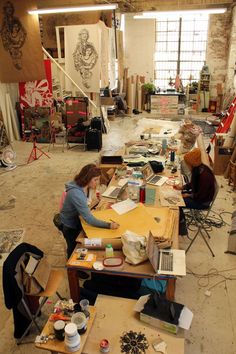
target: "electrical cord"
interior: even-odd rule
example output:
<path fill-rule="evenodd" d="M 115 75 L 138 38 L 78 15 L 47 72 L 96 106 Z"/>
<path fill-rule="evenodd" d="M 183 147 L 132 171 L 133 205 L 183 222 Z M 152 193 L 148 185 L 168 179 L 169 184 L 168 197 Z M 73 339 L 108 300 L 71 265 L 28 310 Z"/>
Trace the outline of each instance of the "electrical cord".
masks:
<path fill-rule="evenodd" d="M 216 277 L 220 277 L 224 278 L 208 288 L 208 290 L 210 290 L 222 283 L 231 280 L 236 280 L 236 274 L 234 275 L 224 276 L 226 275 L 220 274 L 222 273 L 234 270 L 236 270 L 236 267 L 235 267 L 233 268 L 232 268 L 221 270 L 220 271 L 215 268 L 211 268 L 207 273 L 203 274 L 199 274 L 194 272 L 189 268 L 187 268 L 187 274 L 191 275 L 199 279 L 197 283 L 200 288 L 209 287 L 210 279 Z"/>
<path fill-rule="evenodd" d="M 191 213 L 192 212 L 186 212 L 185 214 L 186 220 L 186 224 L 189 230 L 192 231 L 196 231 L 190 226 L 194 226 L 198 227 L 200 223 L 201 224 L 202 224 L 205 230 L 209 232 L 211 232 L 213 227 L 218 228 L 220 228 L 226 225 L 231 226 L 223 219 L 222 215 L 227 213 L 228 214 L 232 215 L 232 213 L 228 212 L 224 212 L 218 213 L 212 210 L 210 212 L 207 218 L 205 220 L 205 216 L 203 211 L 199 210 L 195 216 L 196 220 L 194 218 Z M 212 217 L 209 217 L 210 214 L 213 214 Z"/>

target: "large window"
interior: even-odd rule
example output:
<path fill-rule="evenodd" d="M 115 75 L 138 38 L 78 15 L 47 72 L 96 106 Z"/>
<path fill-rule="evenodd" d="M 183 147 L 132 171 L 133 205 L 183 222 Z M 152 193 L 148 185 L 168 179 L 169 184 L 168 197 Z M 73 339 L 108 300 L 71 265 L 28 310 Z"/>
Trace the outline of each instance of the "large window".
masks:
<path fill-rule="evenodd" d="M 155 85 L 163 89 L 168 88 L 170 80 L 175 83 L 176 74 L 180 74 L 184 86 L 191 81 L 199 81 L 199 73 L 205 61 L 208 23 L 208 17 L 186 18 L 156 20 L 156 30 L 155 53 L 154 62 L 155 60 Z"/>

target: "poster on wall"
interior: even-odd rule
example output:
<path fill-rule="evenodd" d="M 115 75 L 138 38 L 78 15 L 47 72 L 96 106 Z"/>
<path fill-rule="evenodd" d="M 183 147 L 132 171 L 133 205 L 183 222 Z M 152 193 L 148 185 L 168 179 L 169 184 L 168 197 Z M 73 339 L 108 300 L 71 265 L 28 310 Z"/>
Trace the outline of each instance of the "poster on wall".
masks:
<path fill-rule="evenodd" d="M 86 92 L 100 92 L 100 72 L 101 64 L 100 44 L 101 30 L 99 25 L 83 25 L 79 26 L 65 26 L 65 67 L 66 71 L 82 90 Z M 71 82 L 66 78 L 66 90 L 70 91 L 72 89 Z"/>
<path fill-rule="evenodd" d="M 0 67 L 5 69 L 0 71 L 0 81 L 5 83 L 12 82 L 28 81 L 37 80 L 45 78 L 45 74 L 43 62 L 43 55 L 42 51 L 38 17 L 37 15 L 29 15 L 28 10 L 36 7 L 35 2 L 32 0 L 27 1 L 27 2 L 14 0 L 8 1 L 0 0 Z"/>

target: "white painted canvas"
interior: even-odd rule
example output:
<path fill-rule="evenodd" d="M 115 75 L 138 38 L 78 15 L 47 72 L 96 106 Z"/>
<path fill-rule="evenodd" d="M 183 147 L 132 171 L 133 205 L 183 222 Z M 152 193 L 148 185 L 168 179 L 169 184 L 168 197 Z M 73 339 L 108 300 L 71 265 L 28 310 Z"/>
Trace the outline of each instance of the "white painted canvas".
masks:
<path fill-rule="evenodd" d="M 101 29 L 101 88 L 104 88 L 108 86 L 109 84 L 108 70 L 109 54 L 109 28 L 101 21 L 99 21 L 99 25 Z"/>
<path fill-rule="evenodd" d="M 82 90 L 86 92 L 100 92 L 100 73 L 101 63 L 100 44 L 101 30 L 98 24 L 93 25 L 65 26 L 65 67 L 66 71 Z M 66 90 L 72 90 L 71 82 L 66 78 Z"/>
<path fill-rule="evenodd" d="M 115 39 L 114 28 L 110 28 L 109 31 L 109 45 L 109 72 L 110 88 L 112 89 L 116 87 L 116 72 L 115 67 L 116 67 L 115 63 L 116 59 L 116 54 Z"/>

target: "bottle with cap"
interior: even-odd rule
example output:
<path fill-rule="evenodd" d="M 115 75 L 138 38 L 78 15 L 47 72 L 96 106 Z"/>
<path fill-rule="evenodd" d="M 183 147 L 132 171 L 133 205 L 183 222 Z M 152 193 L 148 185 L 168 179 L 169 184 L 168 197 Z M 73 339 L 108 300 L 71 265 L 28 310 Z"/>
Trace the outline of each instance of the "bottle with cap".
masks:
<path fill-rule="evenodd" d="M 145 203 L 145 186 L 141 186 L 139 192 L 139 199 L 140 203 Z"/>
<path fill-rule="evenodd" d="M 112 245 L 111 244 L 107 244 L 105 249 L 106 257 L 113 257 L 114 256 L 113 249 Z"/>

